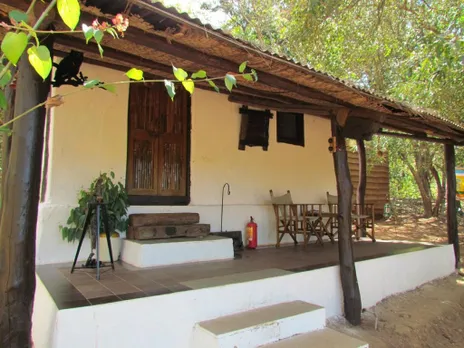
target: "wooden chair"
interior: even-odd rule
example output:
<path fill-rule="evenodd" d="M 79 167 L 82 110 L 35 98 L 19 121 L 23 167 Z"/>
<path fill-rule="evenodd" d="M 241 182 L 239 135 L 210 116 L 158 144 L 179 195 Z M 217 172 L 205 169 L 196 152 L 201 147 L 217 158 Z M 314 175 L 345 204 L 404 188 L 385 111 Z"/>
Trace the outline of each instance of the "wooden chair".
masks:
<path fill-rule="evenodd" d="M 361 231 L 365 230 L 367 236 L 375 243 L 375 225 L 374 204 L 368 203 L 361 205 L 353 202 L 351 214 L 352 222 L 354 229 L 352 231 L 358 241 L 359 240 Z M 327 203 L 329 207 L 329 210 L 331 213 L 338 214 L 338 196 L 329 194 L 327 191 Z M 338 219 L 332 219 L 330 227 L 331 231 L 337 230 L 337 234 L 338 232 L 339 223 Z M 371 229 L 369 234 L 368 229 Z"/>
<path fill-rule="evenodd" d="M 276 234 L 277 240 L 276 247 L 279 247 L 284 235 L 287 234 L 293 239 L 295 245 L 298 244 L 297 237 L 298 234 L 302 234 L 305 247 L 308 243 L 311 235 L 315 235 L 320 243 L 322 243 L 322 237 L 320 232 L 319 223 L 321 221 L 320 212 L 323 204 L 295 204 L 292 199 L 290 191 L 281 196 L 274 196 L 273 191 L 270 189 L 270 194 L 276 220 Z"/>

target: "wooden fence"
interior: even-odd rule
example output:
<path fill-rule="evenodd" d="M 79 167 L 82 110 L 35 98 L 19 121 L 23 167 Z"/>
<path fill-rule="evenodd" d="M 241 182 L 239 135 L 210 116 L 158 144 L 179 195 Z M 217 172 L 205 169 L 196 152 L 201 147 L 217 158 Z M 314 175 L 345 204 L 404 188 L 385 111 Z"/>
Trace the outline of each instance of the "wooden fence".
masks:
<path fill-rule="evenodd" d="M 389 200 L 389 171 L 388 160 L 383 164 L 371 165 L 367 164 L 367 181 L 365 203 L 373 203 L 375 206 L 375 215 L 379 217 L 383 215 L 383 210 L 384 206 Z M 359 179 L 359 164 L 357 152 L 352 152 L 348 151 L 348 159 L 353 187 L 353 202 L 356 202 L 356 195 Z"/>

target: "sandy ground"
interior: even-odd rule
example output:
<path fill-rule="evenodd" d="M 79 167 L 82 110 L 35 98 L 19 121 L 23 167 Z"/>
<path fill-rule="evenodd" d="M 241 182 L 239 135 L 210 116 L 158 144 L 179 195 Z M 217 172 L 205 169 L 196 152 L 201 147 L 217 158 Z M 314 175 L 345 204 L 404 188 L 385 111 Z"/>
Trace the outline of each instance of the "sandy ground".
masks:
<path fill-rule="evenodd" d="M 390 297 L 363 312 L 361 326 L 353 327 L 342 318 L 332 319 L 327 325 L 332 328 L 358 338 L 368 343 L 371 348 L 428 347 L 432 348 L 445 347 L 464 347 L 464 277 L 458 274 L 429 283 L 409 292 Z M 377 225 L 376 239 L 403 240 L 412 240 L 436 243 L 447 243 L 446 224 L 443 218 L 424 219 L 419 217 L 409 217 L 400 217 L 395 220 L 382 222 Z M 461 250 L 464 251 L 464 238 L 461 238 Z M 464 230 L 460 226 L 460 231 Z"/>

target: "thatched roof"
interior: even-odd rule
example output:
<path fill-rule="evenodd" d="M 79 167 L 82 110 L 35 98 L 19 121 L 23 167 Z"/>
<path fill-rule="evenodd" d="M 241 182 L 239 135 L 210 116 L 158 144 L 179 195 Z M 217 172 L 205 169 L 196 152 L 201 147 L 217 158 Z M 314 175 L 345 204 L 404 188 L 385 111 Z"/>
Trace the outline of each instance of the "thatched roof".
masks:
<path fill-rule="evenodd" d="M 373 121 L 384 129 L 408 133 L 412 138 L 427 139 L 438 139 L 445 142 L 464 143 L 464 127 L 446 119 L 433 112 L 419 109 L 378 95 L 289 59 L 257 48 L 251 44 L 234 38 L 226 33 L 176 10 L 148 0 L 86 0 L 82 8 L 81 22 L 89 23 L 96 17 L 109 19 L 118 13 L 124 13 L 129 16 L 130 26 L 124 39 L 114 40 L 108 35 L 104 40 L 105 58 L 101 60 L 95 45 L 86 45 L 80 34 L 73 38 L 67 36 L 58 37 L 55 46 L 58 51 L 68 52 L 70 47 L 84 51 L 87 62 L 104 65 L 123 70 L 132 67 L 137 67 L 152 75 L 164 78 L 172 78 L 172 64 L 191 72 L 204 68 L 210 76 L 220 76 L 231 71 L 236 73 L 240 63 L 248 60 L 248 67 L 255 69 L 259 78 L 258 82 L 239 81 L 239 88 L 234 91 L 228 99 L 234 102 L 280 110 L 299 111 L 323 117 L 329 117 L 341 109 L 350 109 L 350 117 Z M 5 0 L 0 8 L 0 12 L 6 13 L 8 6 L 24 8 L 25 0 Z M 226 92 L 222 85 L 221 90 Z M 57 24 L 58 30 L 61 24 Z"/>

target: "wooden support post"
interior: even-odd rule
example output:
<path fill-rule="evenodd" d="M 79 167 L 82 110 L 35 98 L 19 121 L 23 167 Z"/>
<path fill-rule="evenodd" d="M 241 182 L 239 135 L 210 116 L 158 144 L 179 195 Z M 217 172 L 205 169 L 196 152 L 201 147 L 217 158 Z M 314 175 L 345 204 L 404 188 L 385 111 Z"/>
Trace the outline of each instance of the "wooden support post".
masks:
<path fill-rule="evenodd" d="M 357 189 L 357 194 L 356 198 L 358 206 L 358 214 L 361 215 L 365 214 L 364 210 L 365 198 L 367 175 L 366 152 L 365 147 L 364 140 L 360 139 L 357 142 L 358 155 L 359 163 L 359 181 Z M 366 235 L 366 229 L 364 225 L 361 229 L 361 234 L 364 238 Z"/>
<path fill-rule="evenodd" d="M 333 156 L 337 183 L 338 205 L 339 220 L 338 235 L 339 258 L 340 264 L 340 273 L 344 299 L 344 310 L 346 319 L 353 325 L 359 325 L 361 321 L 361 299 L 359 287 L 357 280 L 351 235 L 351 218 L 352 194 L 353 190 L 349 170 L 346 149 L 345 139 L 341 132 L 341 128 L 337 123 L 336 119 L 332 118 L 332 136 L 336 136 L 337 149 Z"/>
<path fill-rule="evenodd" d="M 36 284 L 35 279 L 36 233 L 40 183 L 45 116 L 46 112 L 45 107 L 40 107 L 14 123 L 9 162 L 5 180 L 4 205 L 2 211 L 0 226 L 0 347 L 31 347 L 31 324 L 33 304 Z M 50 89 L 50 78 L 45 83 L 29 63 L 27 53 L 24 53 L 18 65 L 18 74 L 15 104 L 15 116 L 22 113 L 47 99 Z"/>
<path fill-rule="evenodd" d="M 458 268 L 460 260 L 460 251 L 458 231 L 456 197 L 456 179 L 455 166 L 456 168 L 455 150 L 454 145 L 450 144 L 444 145 L 446 167 L 447 185 L 447 221 L 448 243 L 454 245 L 455 261 L 455 267 Z"/>
<path fill-rule="evenodd" d="M 2 135 L 2 181 L 1 185 L 2 202 L 3 200 L 3 194 L 5 190 L 5 175 L 8 165 L 9 156 L 10 152 L 11 138 L 8 133 L 4 132 Z M 4 113 L 3 118 L 3 122 L 5 123 L 11 120 L 14 116 L 15 89 L 8 85 L 5 90 L 5 95 L 7 102 L 7 107 Z M 9 69 L 13 77 L 16 72 L 16 68 L 13 67 Z"/>

